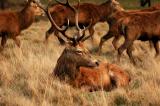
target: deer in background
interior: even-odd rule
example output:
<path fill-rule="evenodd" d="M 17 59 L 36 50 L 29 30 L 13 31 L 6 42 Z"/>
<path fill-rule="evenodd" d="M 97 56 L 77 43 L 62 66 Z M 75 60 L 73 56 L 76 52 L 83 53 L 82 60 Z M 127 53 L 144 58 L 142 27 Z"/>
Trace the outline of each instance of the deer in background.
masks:
<path fill-rule="evenodd" d="M 33 22 L 36 15 L 40 15 L 42 14 L 42 10 L 38 7 L 36 2 L 34 1 L 36 0 L 28 0 L 24 8 L 20 11 L 10 11 L 8 10 L 4 11 L 0 11 L 0 37 L 2 37 L 1 44 L 2 48 L 4 48 L 8 38 L 12 38 L 15 42 L 18 47 L 20 47 L 20 41 L 17 37 L 20 33 L 23 30 L 28 28 Z"/>
<path fill-rule="evenodd" d="M 91 27 L 87 30 L 89 30 L 91 37 L 94 33 L 94 31 L 93 26 L 98 22 L 102 22 L 106 21 L 106 19 L 111 13 L 122 9 L 120 5 L 117 1 L 113 0 L 107 0 L 106 2 L 99 5 L 94 4 L 90 3 L 83 3 L 79 5 L 79 18 L 78 22 L 81 27 L 81 29 L 84 24 L 85 26 L 91 24 Z M 54 19 L 56 24 L 60 27 L 61 27 L 68 24 L 68 18 L 70 23 L 69 25 L 71 26 L 75 26 L 75 21 L 74 19 L 75 15 L 73 11 L 69 8 L 64 5 L 68 4 L 68 0 L 67 1 L 66 3 L 61 3 L 58 1 L 57 0 L 58 4 L 54 4 L 53 6 L 49 8 L 49 10 L 53 19 Z M 58 35 L 58 32 L 61 32 L 64 36 L 65 34 L 65 30 L 57 30 L 53 24 L 51 24 L 51 26 L 47 32 L 46 33 L 46 41 L 47 41 L 50 35 L 54 32 L 55 34 L 58 38 L 60 43 L 63 44 L 64 44 L 65 41 Z M 78 5 L 74 5 L 74 6 L 76 9 Z M 47 15 L 48 17 L 48 12 Z"/>
<path fill-rule="evenodd" d="M 140 6 L 143 7 L 144 7 L 147 3 L 149 8 L 151 5 L 151 0 L 140 0 Z"/>
<path fill-rule="evenodd" d="M 105 42 L 109 39 L 113 37 L 114 37 L 113 41 L 112 42 L 113 45 L 116 50 L 118 49 L 117 42 L 118 44 L 118 41 L 123 34 L 123 32 L 120 27 L 120 30 L 119 28 L 121 25 L 122 24 L 117 21 L 121 20 L 126 17 L 132 15 L 140 14 L 144 12 L 149 12 L 156 11 L 160 10 L 160 5 L 158 4 L 156 5 L 155 5 L 151 7 L 145 9 L 137 10 L 132 10 L 118 11 L 111 15 L 107 20 L 107 21 L 109 24 L 109 32 L 101 38 L 100 42 L 99 47 L 98 53 L 100 54 L 101 52 L 102 46 L 104 43 Z M 152 47 L 152 43 L 150 40 L 150 47 Z"/>
<path fill-rule="evenodd" d="M 160 54 L 159 46 L 160 34 L 160 18 L 159 20 L 160 14 L 160 10 L 156 10 L 158 11 L 148 12 L 143 12 L 141 13 L 128 16 L 121 20 L 120 21 L 121 25 L 123 26 L 124 32 L 125 41 L 118 49 L 118 60 L 120 61 L 121 54 L 122 54 L 125 49 L 127 49 L 127 53 L 130 58 L 131 62 L 132 61 L 135 65 L 136 63 L 132 55 L 132 46 L 135 40 L 148 41 L 152 41 L 153 44 L 156 52 L 155 58 L 156 57 Z"/>

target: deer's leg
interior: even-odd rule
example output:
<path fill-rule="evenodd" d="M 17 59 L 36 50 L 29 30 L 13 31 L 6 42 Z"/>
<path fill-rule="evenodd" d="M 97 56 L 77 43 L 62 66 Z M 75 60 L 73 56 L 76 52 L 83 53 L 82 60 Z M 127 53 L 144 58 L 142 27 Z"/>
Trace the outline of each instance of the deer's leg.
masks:
<path fill-rule="evenodd" d="M 19 39 L 15 36 L 12 37 L 12 38 L 15 42 L 18 47 L 19 47 L 19 49 L 21 44 Z"/>
<path fill-rule="evenodd" d="M 5 46 L 7 41 L 7 35 L 2 35 L 2 39 L 1 42 L 2 50 Z"/>
<path fill-rule="evenodd" d="M 116 35 L 112 42 L 113 46 L 115 49 L 116 51 L 118 49 L 118 45 L 117 47 L 118 43 L 119 39 L 120 39 L 121 35 L 117 35 L 117 37 Z"/>
<path fill-rule="evenodd" d="M 149 0 L 148 1 L 148 7 L 152 6 L 151 5 L 151 1 Z"/>
<path fill-rule="evenodd" d="M 156 52 L 155 58 L 156 57 L 160 54 L 159 44 L 158 40 L 154 40 L 152 41 Z"/>
<path fill-rule="evenodd" d="M 117 58 L 120 63 L 120 58 L 125 49 L 126 49 L 132 45 L 133 41 L 128 39 L 125 39 L 125 41 L 118 49 L 118 57 Z"/>
<path fill-rule="evenodd" d="M 100 54 L 102 49 L 102 46 L 104 43 L 106 41 L 112 37 L 113 37 L 113 34 L 111 33 L 109 33 L 107 34 L 101 38 L 98 50 L 98 54 Z"/>
<path fill-rule="evenodd" d="M 63 44 L 64 46 L 65 42 L 59 35 L 57 30 L 54 31 L 56 32 L 54 32 L 59 41 L 62 46 Z M 63 34 L 63 33 L 62 32 L 62 34 Z"/>
<path fill-rule="evenodd" d="M 150 50 L 151 49 L 153 48 L 153 44 L 152 41 L 149 41 Z"/>
<path fill-rule="evenodd" d="M 94 30 L 93 26 L 92 25 L 89 29 L 89 32 L 92 40 L 93 42 L 93 35 L 95 31 Z"/>
<path fill-rule="evenodd" d="M 132 54 L 133 46 L 132 45 L 134 44 L 131 44 L 127 49 L 127 53 L 131 61 L 135 66 L 136 64 L 136 63 L 134 59 Z"/>

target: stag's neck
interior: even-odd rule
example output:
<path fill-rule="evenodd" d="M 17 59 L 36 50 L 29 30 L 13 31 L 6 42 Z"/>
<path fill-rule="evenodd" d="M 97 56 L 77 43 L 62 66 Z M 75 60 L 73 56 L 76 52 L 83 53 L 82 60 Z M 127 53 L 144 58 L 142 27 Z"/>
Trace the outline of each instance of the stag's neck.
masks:
<path fill-rule="evenodd" d="M 34 13 L 30 6 L 27 6 L 19 12 L 18 13 L 19 15 L 20 27 L 21 30 L 28 28 L 33 22 L 35 17 L 34 14 Z"/>

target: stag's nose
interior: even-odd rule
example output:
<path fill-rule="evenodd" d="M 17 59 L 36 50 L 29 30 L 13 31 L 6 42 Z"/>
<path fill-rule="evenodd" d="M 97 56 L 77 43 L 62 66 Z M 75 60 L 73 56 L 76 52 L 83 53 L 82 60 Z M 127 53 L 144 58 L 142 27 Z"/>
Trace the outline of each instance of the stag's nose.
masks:
<path fill-rule="evenodd" d="M 100 60 L 94 59 L 93 61 L 97 67 L 98 65 L 99 67 L 100 61 Z"/>

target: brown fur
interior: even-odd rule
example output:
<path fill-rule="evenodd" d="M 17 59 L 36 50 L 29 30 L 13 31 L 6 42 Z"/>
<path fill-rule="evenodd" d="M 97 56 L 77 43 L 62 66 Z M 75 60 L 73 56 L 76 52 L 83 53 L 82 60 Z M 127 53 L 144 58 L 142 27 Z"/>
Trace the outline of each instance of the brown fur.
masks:
<path fill-rule="evenodd" d="M 93 35 L 94 31 L 93 27 L 97 22 L 102 21 L 106 21 L 106 18 L 112 13 L 110 12 L 114 12 L 122 8 L 117 3 L 115 0 L 109 0 L 104 3 L 99 5 L 88 3 L 83 3 L 79 5 L 79 18 L 78 22 L 81 26 L 90 24 L 90 23 L 92 19 L 92 23 L 90 28 L 89 29 L 90 35 Z M 51 14 L 53 19 L 56 23 L 58 26 L 62 27 L 62 26 L 67 24 L 67 20 L 68 18 L 70 22 L 70 26 L 74 26 L 75 24 L 75 19 L 74 21 L 75 16 L 74 12 L 69 8 L 65 6 L 63 6 L 59 4 L 54 4 L 49 10 Z M 51 33 L 55 32 L 55 34 L 58 38 L 61 44 L 65 43 L 64 42 L 59 36 L 57 30 L 56 30 L 54 25 L 52 24 L 51 28 L 46 32 L 46 40 L 47 40 Z M 74 5 L 75 8 L 77 8 L 77 5 Z M 65 34 L 65 32 L 61 32 L 64 34 Z"/>
<path fill-rule="evenodd" d="M 17 37 L 20 33 L 23 30 L 29 27 L 33 22 L 35 15 L 37 15 L 39 11 L 40 14 L 40 10 L 37 8 L 35 8 L 35 3 L 33 6 L 33 0 L 29 0 L 25 7 L 20 11 L 15 12 L 11 11 L 0 11 L 0 35 L 2 38 L 1 44 L 4 49 L 4 47 L 5 45 L 8 37 L 12 38 L 14 40 L 18 47 L 20 47 L 20 42 L 17 38 Z"/>
<path fill-rule="evenodd" d="M 89 54 L 90 53 L 88 53 L 83 49 L 85 48 L 77 47 L 79 46 L 75 47 L 73 47 L 69 46 L 65 48 L 58 60 L 55 68 L 53 72 L 53 74 L 61 80 L 74 80 L 76 77 L 79 70 L 77 69 L 82 66 L 89 67 L 93 67 L 97 66 L 96 62 L 94 61 L 93 60 Z"/>
<path fill-rule="evenodd" d="M 124 50 L 127 49 L 127 53 L 133 63 L 136 64 L 132 55 L 132 45 L 135 40 L 148 41 L 152 41 L 153 44 L 156 51 L 156 55 L 157 57 L 160 53 L 159 46 L 158 42 L 160 38 L 160 18 L 159 20 L 160 14 L 160 10 L 156 10 L 158 11 L 150 12 L 144 12 L 126 17 L 124 19 L 120 20 L 120 24 L 121 22 L 124 30 L 125 41 L 124 44 L 122 44 L 118 50 L 118 54 L 119 54 L 118 58 L 120 61 L 120 57 Z"/>
<path fill-rule="evenodd" d="M 115 84 L 116 86 L 117 87 L 121 87 L 126 86 L 128 85 L 130 81 L 130 77 L 129 77 L 128 73 L 127 73 L 121 68 L 115 64 L 110 64 L 105 62 L 101 62 L 98 67 L 93 68 L 81 67 L 79 68 L 79 72 L 76 78 L 71 84 L 76 87 L 81 88 L 88 88 L 85 90 L 94 91 L 101 89 L 108 90 L 110 90 Z"/>
<path fill-rule="evenodd" d="M 112 81 L 114 81 L 117 87 L 127 86 L 129 84 L 130 80 L 129 74 L 127 73 L 121 68 L 117 65 L 115 64 L 108 64 L 109 74 L 111 78 Z"/>
<path fill-rule="evenodd" d="M 98 67 L 94 68 L 80 67 L 79 70 L 80 70 L 77 77 L 76 78 L 73 83 L 74 86 L 80 88 L 85 87 L 89 88 L 86 90 L 93 91 L 101 89 L 108 90 L 112 87 L 110 86 L 112 86 L 110 78 L 108 72 L 108 64 L 106 63 L 100 63 L 100 65 Z"/>
<path fill-rule="evenodd" d="M 122 35 L 124 34 L 123 30 L 120 28 L 119 30 L 119 27 L 123 24 L 119 23 L 123 21 L 119 21 L 119 20 L 123 20 L 124 18 L 129 16 L 132 15 L 140 14 L 144 12 L 150 12 L 160 10 L 160 5 L 158 4 L 154 6 L 152 6 L 152 7 L 140 10 L 136 10 L 122 11 L 118 11 L 116 12 L 108 18 L 108 22 L 110 27 L 109 31 L 106 35 L 102 37 L 99 45 L 99 53 L 101 53 L 101 50 L 103 43 L 112 37 L 115 37 L 112 43 L 114 47 L 117 51 L 117 48 L 118 50 L 117 43 L 121 36 Z M 125 23 L 127 20 L 128 22 L 128 18 L 126 18 L 123 22 Z"/>

